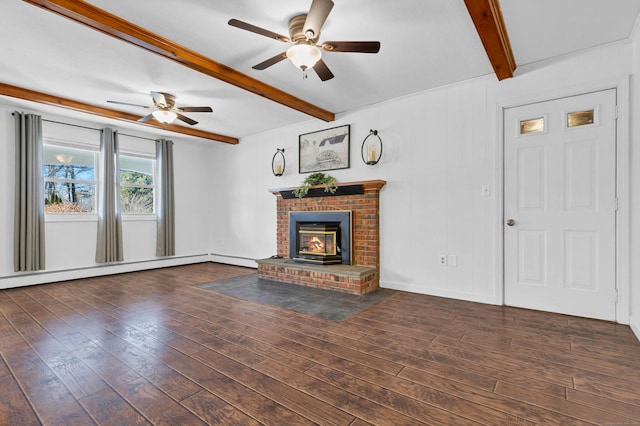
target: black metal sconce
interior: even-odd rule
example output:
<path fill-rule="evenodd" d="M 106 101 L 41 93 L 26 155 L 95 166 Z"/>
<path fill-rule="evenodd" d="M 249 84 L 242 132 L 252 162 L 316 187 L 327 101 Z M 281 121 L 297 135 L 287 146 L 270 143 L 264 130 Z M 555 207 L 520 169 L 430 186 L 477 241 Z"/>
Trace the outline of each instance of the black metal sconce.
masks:
<path fill-rule="evenodd" d="M 272 159 L 272 171 L 275 176 L 278 177 L 282 176 L 285 170 L 286 163 L 284 155 L 284 149 L 277 148 L 277 150 Z"/>
<path fill-rule="evenodd" d="M 382 141 L 379 135 L 377 130 L 370 130 L 369 134 L 363 141 L 361 149 L 361 154 L 363 162 L 368 165 L 374 165 L 378 163 L 382 155 L 383 147 Z"/>

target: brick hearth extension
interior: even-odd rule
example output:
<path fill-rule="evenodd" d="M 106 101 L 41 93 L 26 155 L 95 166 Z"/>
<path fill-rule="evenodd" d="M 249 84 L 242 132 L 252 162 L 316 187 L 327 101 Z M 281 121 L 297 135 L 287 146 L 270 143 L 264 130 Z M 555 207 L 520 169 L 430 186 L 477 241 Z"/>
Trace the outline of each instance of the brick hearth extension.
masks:
<path fill-rule="evenodd" d="M 298 284 L 357 294 L 365 294 L 379 288 L 380 245 L 379 226 L 379 194 L 386 181 L 379 180 L 339 183 L 335 196 L 325 193 L 322 186 L 311 187 L 308 195 L 301 199 L 291 197 L 291 193 L 295 188 L 283 188 L 270 190 L 277 198 L 277 253 L 280 259 L 257 259 L 259 277 L 275 281 Z M 333 210 L 350 210 L 352 214 L 352 265 L 311 265 L 296 263 L 287 257 L 289 253 L 289 211 L 331 211 Z"/>

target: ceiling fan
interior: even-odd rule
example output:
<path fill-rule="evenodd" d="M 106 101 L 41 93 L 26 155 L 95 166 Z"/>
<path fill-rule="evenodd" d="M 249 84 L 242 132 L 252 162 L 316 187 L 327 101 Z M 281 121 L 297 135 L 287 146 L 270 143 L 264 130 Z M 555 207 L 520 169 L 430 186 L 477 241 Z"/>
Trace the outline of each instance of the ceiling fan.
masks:
<path fill-rule="evenodd" d="M 318 44 L 321 29 L 334 5 L 333 0 L 313 0 L 308 14 L 297 15 L 290 19 L 289 26 L 289 37 L 264 29 L 236 19 L 228 20 L 229 25 L 277 40 L 281 42 L 293 44 L 289 49 L 252 67 L 257 70 L 263 70 L 287 58 L 297 67 L 301 69 L 305 74 L 308 68 L 313 68 L 322 81 L 330 80 L 334 75 L 322 59 L 322 52 L 345 52 L 378 53 L 380 46 L 380 41 L 328 41 Z"/>
<path fill-rule="evenodd" d="M 207 106 L 197 107 L 190 106 L 176 107 L 175 102 L 175 96 L 169 93 L 150 91 L 153 102 L 153 106 L 148 106 L 117 101 L 107 100 L 110 103 L 133 106 L 149 109 L 155 109 L 150 113 L 140 118 L 137 122 L 146 122 L 151 119 L 155 119 L 161 123 L 172 123 L 176 118 L 188 124 L 193 125 L 197 124 L 198 122 L 180 113 L 183 112 L 213 112 L 212 108 Z"/>

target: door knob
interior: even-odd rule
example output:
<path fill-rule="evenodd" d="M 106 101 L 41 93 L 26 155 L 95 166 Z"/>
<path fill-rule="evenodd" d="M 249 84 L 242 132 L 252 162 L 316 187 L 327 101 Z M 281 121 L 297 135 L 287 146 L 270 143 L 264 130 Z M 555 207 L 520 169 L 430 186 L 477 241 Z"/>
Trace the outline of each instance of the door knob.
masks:
<path fill-rule="evenodd" d="M 514 219 L 508 219 L 506 223 L 510 227 L 515 225 L 515 223 L 516 223 Z"/>

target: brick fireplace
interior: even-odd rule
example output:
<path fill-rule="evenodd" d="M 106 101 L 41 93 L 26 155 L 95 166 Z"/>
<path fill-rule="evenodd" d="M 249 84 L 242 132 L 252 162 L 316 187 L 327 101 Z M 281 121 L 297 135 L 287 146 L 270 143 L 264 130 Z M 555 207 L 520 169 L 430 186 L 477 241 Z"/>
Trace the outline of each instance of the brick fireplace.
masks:
<path fill-rule="evenodd" d="M 307 195 L 301 199 L 294 197 L 291 192 L 296 188 L 285 188 L 270 190 L 277 198 L 277 258 L 261 259 L 257 261 L 259 278 L 304 285 L 356 294 L 364 294 L 379 288 L 380 245 L 379 224 L 379 192 L 386 183 L 383 179 L 357 182 L 339 183 L 335 194 L 325 193 L 322 186 L 312 187 Z M 324 265 L 312 265 L 296 262 L 290 258 L 290 233 L 289 220 L 290 212 L 331 212 L 334 211 L 351 211 L 351 225 L 350 264 Z"/>

